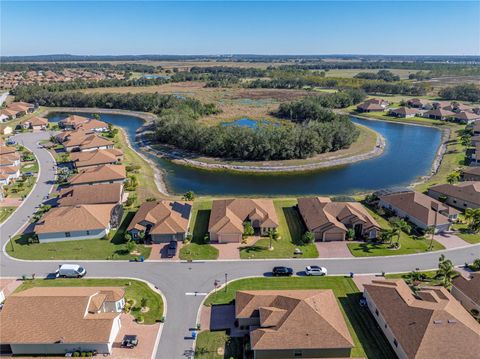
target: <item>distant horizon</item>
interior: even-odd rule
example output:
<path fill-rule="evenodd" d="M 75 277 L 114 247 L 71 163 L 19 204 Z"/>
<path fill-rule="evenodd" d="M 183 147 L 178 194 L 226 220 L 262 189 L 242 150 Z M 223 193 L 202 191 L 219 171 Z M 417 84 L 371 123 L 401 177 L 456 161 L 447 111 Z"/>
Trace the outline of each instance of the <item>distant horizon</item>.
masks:
<path fill-rule="evenodd" d="M 218 54 L 290 54 L 294 56 L 333 54 L 346 56 L 355 54 L 386 56 L 480 56 L 480 1 L 276 1 L 192 1 L 115 1 L 16 1 L 2 0 L 2 10 L 0 14 L 0 54 L 4 56 L 31 56 L 35 54 L 90 54 L 81 56 L 126 56 L 136 54 L 171 54 L 204 56 Z"/>

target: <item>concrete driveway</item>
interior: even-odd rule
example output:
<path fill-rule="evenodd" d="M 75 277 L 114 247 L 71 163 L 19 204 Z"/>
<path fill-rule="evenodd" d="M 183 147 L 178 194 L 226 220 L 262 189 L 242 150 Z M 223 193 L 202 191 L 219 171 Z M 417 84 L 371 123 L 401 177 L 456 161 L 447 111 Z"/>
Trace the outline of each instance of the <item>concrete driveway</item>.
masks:
<path fill-rule="evenodd" d="M 316 246 L 319 253 L 319 258 L 350 258 L 355 257 L 351 253 L 347 246 L 347 243 L 352 243 L 345 241 L 334 241 L 330 242 L 315 242 Z"/>

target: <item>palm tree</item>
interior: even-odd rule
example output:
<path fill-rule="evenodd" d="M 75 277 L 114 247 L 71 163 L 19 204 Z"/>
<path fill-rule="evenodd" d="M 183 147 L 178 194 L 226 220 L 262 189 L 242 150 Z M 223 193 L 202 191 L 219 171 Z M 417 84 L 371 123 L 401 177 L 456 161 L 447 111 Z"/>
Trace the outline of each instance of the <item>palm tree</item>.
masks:
<path fill-rule="evenodd" d="M 451 173 L 447 176 L 447 181 L 449 184 L 453 184 L 458 182 L 460 179 L 460 173 L 457 171 L 455 171 Z"/>
<path fill-rule="evenodd" d="M 473 232 L 475 233 L 479 231 L 480 229 L 480 208 L 475 209 L 471 208 L 465 210 L 465 220 L 467 221 L 469 229 Z"/>
<path fill-rule="evenodd" d="M 452 284 L 452 280 L 456 273 L 454 266 L 451 260 L 444 258 L 446 257 L 442 254 L 439 259 L 438 269 L 437 272 L 436 277 L 441 280 L 442 285 L 446 288 L 448 289 L 450 288 Z"/>
<path fill-rule="evenodd" d="M 390 218 L 390 222 L 397 238 L 397 246 L 400 242 L 401 232 L 409 233 L 411 229 L 411 227 L 409 223 L 403 219 L 396 217 Z"/>
<path fill-rule="evenodd" d="M 425 236 L 431 235 L 430 245 L 429 246 L 428 250 L 431 251 L 432 249 L 433 243 L 435 232 L 435 228 L 434 226 L 430 226 L 425 229 Z"/>
<path fill-rule="evenodd" d="M 392 240 L 395 235 L 396 234 L 394 230 L 382 229 L 380 232 L 379 237 L 382 243 L 387 243 L 391 244 Z"/>

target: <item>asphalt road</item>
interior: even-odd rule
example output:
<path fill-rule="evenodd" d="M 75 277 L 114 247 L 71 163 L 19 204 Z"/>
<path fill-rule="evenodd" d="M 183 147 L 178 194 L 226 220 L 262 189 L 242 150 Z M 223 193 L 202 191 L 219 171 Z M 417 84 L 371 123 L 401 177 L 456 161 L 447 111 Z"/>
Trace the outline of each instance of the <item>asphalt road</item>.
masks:
<path fill-rule="evenodd" d="M 329 274 L 367 273 L 396 272 L 404 272 L 416 269 L 431 269 L 437 267 L 438 258 L 442 252 L 457 265 L 461 265 L 474 259 L 480 257 L 480 244 L 468 247 L 422 254 L 385 257 L 330 259 L 289 260 L 215 261 L 194 262 L 164 261 L 139 263 L 103 261 L 75 261 L 88 269 L 87 277 L 126 277 L 143 279 L 158 287 L 166 299 L 166 319 L 156 357 L 163 359 L 192 357 L 193 342 L 190 329 L 196 327 L 196 320 L 199 307 L 205 296 L 201 294 L 213 291 L 215 279 L 224 284 L 226 273 L 228 281 L 249 276 L 262 276 L 269 273 L 273 265 L 288 265 L 300 274 L 306 265 L 317 264 L 327 267 Z M 3 243 L 24 224 L 27 217 L 33 213 L 35 207 L 50 190 L 53 177 L 51 156 L 43 149 L 37 148 L 36 142 L 42 134 L 23 134 L 17 137 L 27 147 L 33 151 L 41 163 L 41 171 L 38 184 L 20 209 L 15 213 L 0 227 L 0 231 Z M 59 262 L 45 261 L 20 261 L 11 259 L 2 252 L 0 270 L 1 276 L 18 276 L 35 273 L 37 277 L 46 276 L 57 268 Z M 196 292 L 200 295 L 186 295 Z"/>

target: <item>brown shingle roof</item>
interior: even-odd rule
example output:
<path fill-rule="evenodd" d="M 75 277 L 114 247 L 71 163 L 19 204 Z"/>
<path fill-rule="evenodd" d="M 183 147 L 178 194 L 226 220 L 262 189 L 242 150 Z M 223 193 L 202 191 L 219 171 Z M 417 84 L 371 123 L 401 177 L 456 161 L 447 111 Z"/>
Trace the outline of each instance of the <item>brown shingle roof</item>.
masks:
<path fill-rule="evenodd" d="M 71 115 L 64 119 L 59 122 L 64 125 L 69 125 L 75 127 L 79 125 L 88 121 L 89 121 L 89 118 L 77 115 Z"/>
<path fill-rule="evenodd" d="M 88 131 L 101 129 L 106 128 L 108 128 L 108 124 L 106 122 L 95 119 L 91 119 L 91 120 L 82 123 L 77 126 L 80 128 Z"/>
<path fill-rule="evenodd" d="M 251 331 L 250 334 L 252 349 L 257 350 L 310 349 L 352 348 L 354 344 L 335 296 L 332 290 L 288 290 L 280 291 L 270 290 L 248 291 L 238 291 L 236 295 L 235 309 L 237 318 L 244 318 L 259 317 L 260 327 Z"/>
<path fill-rule="evenodd" d="M 470 167 L 466 167 L 461 170 L 463 174 L 464 173 L 466 174 L 479 175 L 480 177 L 480 166 L 468 166 Z"/>
<path fill-rule="evenodd" d="M 113 312 L 107 312 L 94 313 L 87 310 L 93 309 L 92 302 L 98 307 L 105 301 L 110 301 L 114 298 L 121 299 L 124 295 L 123 288 L 83 287 L 37 287 L 13 294 L 7 298 L 4 307 L 0 313 L 0 342 L 15 344 L 52 344 L 57 342 L 70 343 L 105 343 L 109 341 L 114 319 L 118 317 L 121 313 Z"/>
<path fill-rule="evenodd" d="M 480 273 L 470 273 L 470 279 L 466 280 L 463 276 L 459 276 L 453 279 L 453 285 L 474 302 L 480 306 Z"/>
<path fill-rule="evenodd" d="M 390 280 L 374 281 L 370 284 L 364 285 L 365 290 L 371 298 L 397 340 L 406 353 L 408 358 L 428 359 L 445 358 L 467 359 L 476 357 L 480 348 L 480 326 L 460 304 L 451 295 L 444 287 L 424 287 L 415 297 L 402 279 Z"/>
<path fill-rule="evenodd" d="M 244 233 L 243 222 L 248 218 L 256 217 L 260 222 L 260 226 L 265 227 L 278 227 L 279 223 L 272 199 L 243 199 L 214 200 L 212 206 L 208 229 L 210 231 L 218 233 Z"/>
<path fill-rule="evenodd" d="M 440 108 L 436 108 L 438 109 L 433 109 L 426 112 L 425 113 L 426 116 L 445 117 L 454 116 L 455 114 L 456 113 Z"/>
<path fill-rule="evenodd" d="M 464 121 L 470 121 L 480 119 L 480 115 L 478 115 L 474 113 L 466 111 L 463 111 L 454 116 L 456 117 L 454 118 Z"/>
<path fill-rule="evenodd" d="M 123 183 L 109 183 L 108 184 L 86 185 L 82 185 L 64 188 L 59 193 L 58 202 L 60 206 L 72 206 L 84 204 L 117 204 L 122 202 Z"/>
<path fill-rule="evenodd" d="M 26 122 L 28 122 L 33 126 L 47 126 L 48 124 L 49 123 L 47 118 L 45 118 L 34 116 L 27 120 Z"/>
<path fill-rule="evenodd" d="M 192 206 L 192 202 L 168 201 L 165 200 L 157 202 L 147 202 L 143 203 L 129 225 L 128 230 L 136 229 L 144 231 L 147 228 L 142 224 L 152 224 L 149 234 L 169 234 L 186 233 L 188 229 L 188 225 Z"/>
<path fill-rule="evenodd" d="M 413 108 L 403 107 L 399 107 L 401 108 L 393 109 L 392 108 L 391 113 L 398 115 L 406 116 L 409 115 L 414 115 L 418 113 L 418 110 Z"/>
<path fill-rule="evenodd" d="M 430 187 L 428 191 L 433 191 L 450 197 L 454 197 L 463 200 L 476 204 L 480 206 L 480 182 L 476 181 L 464 181 L 466 182 L 461 182 L 455 185 L 449 184 L 442 184 Z"/>
<path fill-rule="evenodd" d="M 364 224 L 364 229 L 368 229 L 373 227 L 377 228 L 381 228 L 379 224 L 376 221 L 360 203 L 354 202 L 331 202 L 328 198 L 316 197 L 310 197 L 306 198 L 298 198 L 298 209 L 303 218 L 308 230 L 312 231 L 320 227 L 327 225 L 332 225 L 346 231 L 346 219 L 352 216 L 361 220 Z"/>
<path fill-rule="evenodd" d="M 113 142 L 103 137 L 96 134 L 87 134 L 79 132 L 73 136 L 68 136 L 66 140 L 62 143 L 66 147 L 79 147 L 82 149 L 86 149 L 107 146 L 113 146 Z"/>
<path fill-rule="evenodd" d="M 36 233 L 49 233 L 68 232 L 89 230 L 104 229 L 108 227 L 110 223 L 112 210 L 115 206 L 112 204 L 94 204 L 92 205 L 84 205 L 65 207 L 57 207 L 51 209 L 36 223 L 34 231 Z"/>
<path fill-rule="evenodd" d="M 447 210 L 453 213 L 457 213 L 459 212 L 430 197 L 421 193 L 411 191 L 413 192 L 404 192 L 385 195 L 380 197 L 382 201 L 389 203 L 393 206 L 402 210 L 407 213 L 408 216 L 415 218 L 428 226 L 434 225 L 435 221 L 435 212 L 432 208 L 432 203 L 440 208 L 440 211 Z M 448 218 L 442 214 L 438 212 L 437 224 L 445 224 L 449 222 Z"/>
<path fill-rule="evenodd" d="M 91 166 L 106 164 L 116 163 L 118 158 L 123 156 L 123 152 L 118 149 L 108 149 L 106 150 L 97 150 L 85 152 L 74 152 L 70 154 L 70 158 L 74 163 L 77 168 Z"/>
<path fill-rule="evenodd" d="M 88 168 L 80 171 L 79 173 L 73 176 L 69 180 L 70 185 L 78 185 L 88 183 L 116 181 L 124 180 L 126 176 L 125 166 L 119 165 L 105 164 L 107 165 L 101 165 L 97 167 Z"/>

